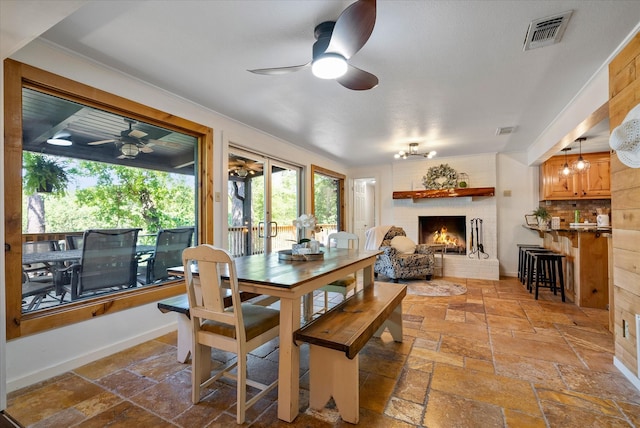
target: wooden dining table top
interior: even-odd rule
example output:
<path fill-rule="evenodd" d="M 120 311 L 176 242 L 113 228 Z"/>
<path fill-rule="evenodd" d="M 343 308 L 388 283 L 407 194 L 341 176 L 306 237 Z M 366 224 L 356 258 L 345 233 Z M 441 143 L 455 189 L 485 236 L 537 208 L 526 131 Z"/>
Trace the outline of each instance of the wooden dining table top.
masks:
<path fill-rule="evenodd" d="M 289 289 L 294 288 L 312 280 L 317 280 L 321 277 L 376 256 L 381 251 L 369 251 L 331 248 L 325 249 L 324 258 L 319 260 L 301 261 L 281 260 L 278 253 L 249 255 L 234 258 L 238 281 L 247 284 L 252 284 Z M 168 268 L 168 272 L 177 275 L 181 275 L 185 272 L 183 266 Z M 228 271 L 222 270 L 221 277 L 228 279 Z"/>

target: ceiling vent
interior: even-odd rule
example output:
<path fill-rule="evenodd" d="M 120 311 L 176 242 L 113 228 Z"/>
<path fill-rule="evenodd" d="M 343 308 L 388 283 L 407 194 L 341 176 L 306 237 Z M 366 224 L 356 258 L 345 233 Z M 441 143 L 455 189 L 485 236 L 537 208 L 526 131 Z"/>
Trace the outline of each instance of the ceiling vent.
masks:
<path fill-rule="evenodd" d="M 503 135 L 510 134 L 514 132 L 516 127 L 514 126 L 510 126 L 512 127 L 498 127 L 496 130 L 496 135 Z"/>
<path fill-rule="evenodd" d="M 560 14 L 534 20 L 529 25 L 523 48 L 524 51 L 547 46 L 560 42 L 573 11 L 571 10 Z"/>

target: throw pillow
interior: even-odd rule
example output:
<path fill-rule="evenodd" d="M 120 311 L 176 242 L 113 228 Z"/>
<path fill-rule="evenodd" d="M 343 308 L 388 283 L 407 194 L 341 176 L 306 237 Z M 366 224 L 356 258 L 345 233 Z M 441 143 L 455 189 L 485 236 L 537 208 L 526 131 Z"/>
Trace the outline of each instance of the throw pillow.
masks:
<path fill-rule="evenodd" d="M 416 244 L 409 238 L 405 236 L 397 236 L 391 239 L 391 246 L 401 253 L 408 254 L 413 254 L 415 251 Z"/>

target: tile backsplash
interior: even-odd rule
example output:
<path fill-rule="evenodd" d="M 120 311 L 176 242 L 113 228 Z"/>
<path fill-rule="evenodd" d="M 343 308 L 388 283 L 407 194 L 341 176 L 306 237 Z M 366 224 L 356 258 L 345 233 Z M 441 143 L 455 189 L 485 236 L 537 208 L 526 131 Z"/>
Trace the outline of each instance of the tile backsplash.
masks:
<path fill-rule="evenodd" d="M 586 220 L 591 223 L 596 223 L 597 209 L 604 209 L 606 213 L 610 213 L 611 202 L 608 198 L 604 200 L 578 200 L 556 201 L 550 201 L 540 202 L 541 206 L 545 206 L 553 217 L 560 217 L 560 227 L 568 227 L 570 223 L 574 223 L 574 211 L 579 209 L 581 218 L 580 222 L 584 222 Z"/>

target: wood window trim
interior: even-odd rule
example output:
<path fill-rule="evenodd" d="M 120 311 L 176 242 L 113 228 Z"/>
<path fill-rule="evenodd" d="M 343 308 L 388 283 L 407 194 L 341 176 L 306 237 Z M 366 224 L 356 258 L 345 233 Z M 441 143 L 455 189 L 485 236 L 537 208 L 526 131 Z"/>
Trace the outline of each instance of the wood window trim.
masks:
<path fill-rule="evenodd" d="M 311 167 L 311 212 L 315 214 L 315 182 L 314 178 L 316 173 L 322 175 L 337 179 L 339 183 L 338 185 L 340 194 L 339 207 L 338 230 L 344 231 L 346 226 L 345 217 L 345 187 L 346 175 L 312 164 Z"/>
<path fill-rule="evenodd" d="M 5 233 L 5 280 L 7 340 L 36 333 L 142 305 L 183 293 L 185 285 L 179 281 L 156 287 L 148 287 L 111 294 L 32 313 L 22 314 L 21 299 L 22 187 L 14 184 L 21 183 L 22 147 L 22 87 L 28 87 L 56 96 L 186 134 L 198 139 L 197 189 L 198 243 L 212 243 L 214 234 L 213 223 L 213 129 L 153 108 L 7 58 L 4 62 L 4 179 L 5 195 L 4 199 Z"/>

